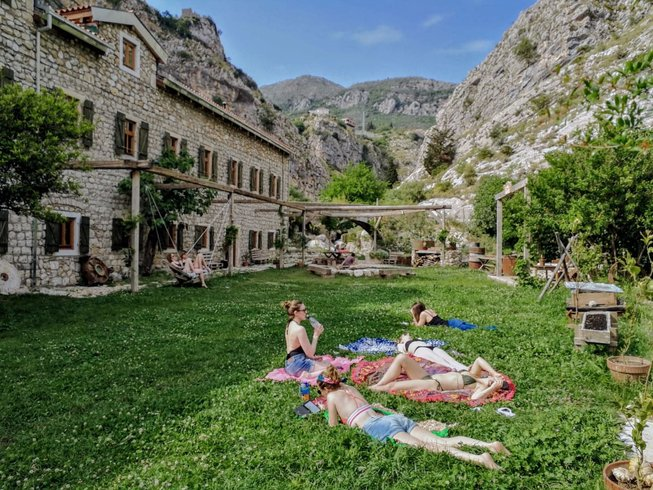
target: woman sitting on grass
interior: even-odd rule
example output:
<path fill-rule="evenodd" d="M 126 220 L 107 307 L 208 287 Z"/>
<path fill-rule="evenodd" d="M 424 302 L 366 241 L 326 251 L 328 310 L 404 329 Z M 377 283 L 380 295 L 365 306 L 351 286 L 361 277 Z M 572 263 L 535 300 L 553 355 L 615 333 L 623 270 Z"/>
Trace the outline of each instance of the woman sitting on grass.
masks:
<path fill-rule="evenodd" d="M 340 419 L 349 426 L 361 428 L 364 432 L 373 438 L 383 442 L 389 439 L 437 453 L 444 452 L 462 460 L 483 466 L 489 469 L 500 469 L 488 452 L 478 455 L 457 449 L 462 446 L 481 447 L 495 453 L 511 454 L 499 441 L 489 443 L 462 436 L 447 438 L 441 438 L 420 427 L 413 421 L 400 414 L 384 415 L 375 411 L 356 388 L 340 383 L 340 373 L 330 364 L 323 374 L 318 377 L 318 385 L 320 392 L 326 396 L 329 413 L 329 426 L 336 426 Z"/>
<path fill-rule="evenodd" d="M 434 326 L 447 325 L 447 321 L 443 319 L 432 309 L 427 309 L 423 302 L 417 302 L 412 305 L 410 310 L 413 320 L 413 324 L 416 326 Z"/>
<path fill-rule="evenodd" d="M 397 350 L 402 353 L 412 354 L 416 356 L 449 368 L 454 371 L 467 371 L 469 368 L 455 359 L 442 349 L 430 345 L 420 340 L 414 340 L 410 334 L 404 332 L 397 343 Z"/>
<path fill-rule="evenodd" d="M 480 357 L 476 359 L 469 369 L 461 372 L 453 372 L 432 375 L 428 373 L 413 359 L 406 354 L 399 354 L 393 361 L 389 368 L 377 383 L 369 386 L 370 391 L 399 391 L 418 390 L 441 391 L 454 391 L 466 389 L 473 390 L 470 400 L 480 400 L 503 388 L 504 380 L 496 370 L 486 361 Z M 410 379 L 395 381 L 404 371 Z M 487 378 L 480 378 L 482 371 L 487 371 L 491 376 Z"/>
<path fill-rule="evenodd" d="M 328 364 L 314 359 L 318 340 L 324 329 L 322 325 L 318 323 L 314 326 L 312 341 L 309 341 L 307 333 L 301 322 L 306 319 L 308 315 L 306 307 L 303 303 L 297 300 L 291 300 L 282 302 L 282 306 L 286 311 L 288 315 L 288 322 L 286 326 L 285 335 L 287 354 L 285 364 L 285 369 L 288 374 L 292 376 L 300 376 L 303 372 L 314 374 L 321 372 Z"/>

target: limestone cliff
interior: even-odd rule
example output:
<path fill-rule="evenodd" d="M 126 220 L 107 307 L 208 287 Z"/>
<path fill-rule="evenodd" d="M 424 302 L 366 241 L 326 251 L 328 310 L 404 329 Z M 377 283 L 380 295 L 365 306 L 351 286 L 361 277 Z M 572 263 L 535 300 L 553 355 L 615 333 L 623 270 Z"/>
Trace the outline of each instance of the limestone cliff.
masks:
<path fill-rule="evenodd" d="M 442 176 L 458 186 L 464 185 L 461 168 L 472 166 L 477 175 L 500 173 L 517 179 L 544 164 L 544 155 L 573 138 L 577 130 L 591 121 L 591 110 L 582 101 L 582 78 L 593 77 L 620 66 L 627 58 L 648 50 L 653 44 L 653 19 L 651 2 L 627 0 L 577 0 L 573 1 L 542 0 L 523 12 L 484 61 L 470 72 L 437 114 L 439 128 L 448 127 L 454 129 L 457 142 L 457 163 Z M 417 178 L 425 173 L 422 164 L 435 127 L 428 131 L 420 152 L 420 163 L 410 178 Z"/>

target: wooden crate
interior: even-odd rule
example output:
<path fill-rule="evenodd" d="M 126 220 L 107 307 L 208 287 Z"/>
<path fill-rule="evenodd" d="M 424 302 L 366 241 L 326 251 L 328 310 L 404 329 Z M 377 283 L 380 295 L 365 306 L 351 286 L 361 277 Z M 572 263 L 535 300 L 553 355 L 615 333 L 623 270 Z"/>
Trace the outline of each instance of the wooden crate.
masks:
<path fill-rule="evenodd" d="M 573 291 L 571 299 L 571 305 L 578 307 L 590 306 L 591 303 L 594 306 L 613 306 L 618 304 L 616 293 L 596 292 L 583 292 Z"/>

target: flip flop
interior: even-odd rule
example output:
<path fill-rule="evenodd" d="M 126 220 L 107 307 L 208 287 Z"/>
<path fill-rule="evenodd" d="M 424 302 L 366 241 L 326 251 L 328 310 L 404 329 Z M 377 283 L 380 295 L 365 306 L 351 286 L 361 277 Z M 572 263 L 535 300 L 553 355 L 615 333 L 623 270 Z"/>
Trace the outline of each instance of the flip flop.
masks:
<path fill-rule="evenodd" d="M 516 414 L 512 412 L 513 411 L 509 408 L 505 407 L 501 407 L 496 410 L 497 413 L 504 416 L 509 417 L 514 417 Z"/>

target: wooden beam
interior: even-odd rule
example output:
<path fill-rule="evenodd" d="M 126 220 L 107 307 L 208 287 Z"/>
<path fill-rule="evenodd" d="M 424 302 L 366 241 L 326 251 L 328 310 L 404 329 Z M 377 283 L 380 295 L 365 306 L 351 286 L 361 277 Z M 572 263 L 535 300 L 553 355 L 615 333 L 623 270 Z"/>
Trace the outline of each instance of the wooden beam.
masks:
<path fill-rule="evenodd" d="M 512 194 L 526 187 L 528 182 L 526 178 L 513 185 L 509 182 L 505 185 L 503 191 L 495 195 L 495 200 L 499 200 Z"/>
<path fill-rule="evenodd" d="M 308 212 L 321 211 L 345 211 L 347 210 L 357 212 L 369 210 L 380 211 L 408 210 L 421 211 L 429 211 L 445 209 L 451 209 L 451 206 L 447 205 L 370 205 L 342 204 L 308 203 L 296 202 L 303 207 L 301 208 Z"/>
<path fill-rule="evenodd" d="M 91 169 L 95 170 L 100 169 L 133 170 L 138 169 L 145 170 L 151 167 L 152 165 L 149 161 L 139 160 L 94 160 L 92 161 L 71 161 L 67 167 L 71 169 L 86 170 Z"/>
<path fill-rule="evenodd" d="M 191 189 L 202 188 L 202 186 L 198 184 L 192 184 L 186 183 L 182 184 L 164 183 L 155 183 L 154 186 L 155 188 L 163 190 L 174 190 Z M 223 200 L 225 202 L 227 201 Z"/>

